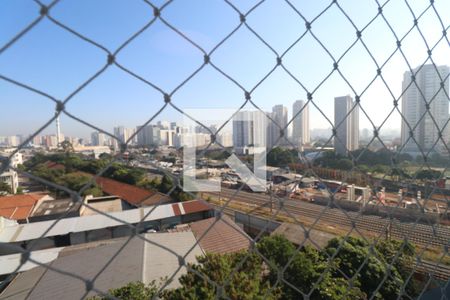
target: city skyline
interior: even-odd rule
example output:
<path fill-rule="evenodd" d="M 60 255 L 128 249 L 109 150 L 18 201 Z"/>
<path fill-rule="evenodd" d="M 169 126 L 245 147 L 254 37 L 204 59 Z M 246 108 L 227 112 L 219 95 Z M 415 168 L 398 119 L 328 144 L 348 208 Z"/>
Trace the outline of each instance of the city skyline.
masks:
<path fill-rule="evenodd" d="M 360 94 L 361 105 L 368 111 L 376 126 L 380 125 L 389 114 L 394 97 L 399 99 L 402 91 L 402 80 L 404 72 L 423 64 L 428 58 L 427 47 L 416 30 L 400 44 L 408 64 L 396 48 L 396 39 L 383 22 L 374 22 L 363 32 L 362 39 L 380 66 L 393 53 L 392 58 L 382 67 L 381 74 L 388 88 L 377 74 L 377 67 L 359 41 L 338 64 L 342 76 L 335 72 L 316 90 L 321 81 L 334 69 L 333 61 L 309 33 L 283 57 L 283 63 L 308 91 L 314 91 L 313 100 L 329 120 L 333 119 L 332 103 L 335 95 Z M 106 59 L 102 53 L 45 20 L 0 57 L 2 75 L 43 91 L 58 99 L 64 99 L 100 67 Z M 148 121 L 164 103 L 162 94 L 116 68 L 110 68 L 67 103 L 66 108 L 72 114 L 100 128 L 112 130 L 118 119 L 126 127 L 135 127 Z M 169 93 L 203 63 L 203 54 L 160 22 L 156 22 L 147 33 L 124 49 L 117 58 L 122 64 Z M 82 10 L 85 14 L 82 23 L 73 12 L 81 10 L 75 3 L 67 2 L 56 6 L 52 13 L 55 18 L 63 19 L 71 26 L 110 49 L 115 49 L 148 19 L 144 4 L 118 3 L 104 5 L 99 2 L 89 2 Z M 239 23 L 238 15 L 224 3 L 212 1 L 186 4 L 182 1 L 169 6 L 162 14 L 190 38 L 209 51 Z M 250 91 L 271 69 L 277 58 L 244 27 L 211 56 L 211 60 L 245 88 Z M 243 103 L 245 96 L 243 90 L 207 65 L 203 70 L 172 96 L 173 103 L 180 108 L 236 108 Z M 11 113 L 3 117 L 0 135 L 27 134 L 41 127 L 54 113 L 54 103 L 0 79 L 0 88 L 7 99 L 5 109 Z M 284 3 L 280 5 L 267 1 L 255 9 L 247 22 L 281 53 L 291 45 L 304 30 L 304 22 Z M 307 92 L 285 72 L 278 68 L 250 94 L 255 104 L 267 112 L 277 102 L 291 108 L 296 99 L 307 99 Z M 336 59 L 355 41 L 354 29 L 338 9 L 333 8 L 312 25 L 312 32 L 326 44 L 327 48 Z M 10 1 L 2 3 L 0 13 L 1 43 L 8 40 L 38 8 L 31 2 Z M 384 17 L 394 25 L 400 38 L 413 24 L 414 18 L 402 1 L 391 1 L 382 8 Z M 359 28 L 379 13 L 376 3 L 351 1 L 340 4 Z M 440 27 L 433 23 L 433 15 L 427 13 L 420 20 L 420 28 L 432 47 L 442 33 Z M 61 115 L 62 128 L 66 135 L 88 137 L 93 129 Z M 446 43 L 439 43 L 433 50 L 433 61 L 438 65 L 450 65 Z M 311 19 L 327 6 L 329 1 L 316 1 L 303 5 L 302 11 L 307 19 Z M 310 106 L 311 128 L 327 128 L 331 125 L 314 106 Z M 387 129 L 398 129 L 401 121 L 399 112 L 394 112 L 383 126 Z M 183 116 L 169 106 L 157 119 L 177 120 Z M 193 7 L 208 13 L 199 18 L 187 18 L 182 12 Z M 134 22 L 126 22 L 113 33 L 107 30 L 123 18 Z M 442 11 L 449 11 L 450 3 L 438 0 L 436 4 Z M 419 10 L 427 2 L 416 1 L 410 4 L 413 10 Z M 370 121 L 361 115 L 361 127 L 372 128 Z M 250 3 L 237 2 L 237 7 L 245 11 L 251 7 Z M 133 18 L 121 15 L 124 5 Z M 266 20 L 267 13 L 284 17 Z M 100 9 L 105 13 L 100 17 L 90 14 Z M 251 51 L 243 51 L 243 40 Z M 22 19 L 13 14 L 21 11 Z M 216 26 L 204 26 L 212 21 Z M 374 82 L 366 90 L 366 86 L 375 78 Z M 54 40 L 63 41 L 56 46 Z M 286 28 L 301 28 L 287 31 Z"/>
<path fill-rule="evenodd" d="M 0 300 L 13 298 L 72 299 L 261 299 L 433 299 L 450 295 L 450 75 L 450 0 L 317 0 L 313 1 L 243 0 L 0 0 Z"/>

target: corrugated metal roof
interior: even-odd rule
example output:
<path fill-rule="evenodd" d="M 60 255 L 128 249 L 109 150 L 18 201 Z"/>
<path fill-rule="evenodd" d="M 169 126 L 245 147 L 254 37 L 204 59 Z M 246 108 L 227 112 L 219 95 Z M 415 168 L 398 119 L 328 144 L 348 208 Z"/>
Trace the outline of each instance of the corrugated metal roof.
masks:
<path fill-rule="evenodd" d="M 199 242 L 202 249 L 207 252 L 218 253 L 230 253 L 248 249 L 250 246 L 250 239 L 244 231 L 226 215 L 222 215 L 220 219 L 215 223 L 216 218 L 215 217 L 191 223 L 190 227 L 196 238 L 200 239 Z"/>
<path fill-rule="evenodd" d="M 144 248 L 142 240 L 134 238 L 129 241 L 125 239 L 109 245 L 102 245 L 96 248 L 82 249 L 72 254 L 57 259 L 49 264 L 54 268 L 78 276 L 86 280 L 93 280 L 98 273 L 99 275 L 93 284 L 96 288 L 106 292 L 110 288 L 123 286 L 129 282 L 141 280 L 142 268 L 142 261 Z M 79 279 L 50 270 L 47 270 L 31 292 L 28 299 L 80 299 L 85 291 L 85 282 Z M 95 295 L 92 291 L 87 297 Z M 106 265 L 106 269 L 102 270 Z M 123 248 L 119 253 L 122 246 Z"/>
<path fill-rule="evenodd" d="M 14 279 L 10 284 L 0 295 L 0 300 L 25 300 L 29 295 L 36 284 L 45 273 L 46 269 L 41 267 L 37 267 L 18 275 Z"/>
<path fill-rule="evenodd" d="M 145 238 L 154 243 L 149 243 L 137 237 L 130 239 L 118 239 L 106 244 L 68 247 L 62 251 L 57 259 L 49 264 L 54 268 L 81 277 L 83 280 L 59 273 L 42 267 L 38 267 L 18 275 L 10 285 L 0 295 L 0 299 L 80 299 L 85 291 L 85 280 L 94 280 L 93 285 L 96 289 L 105 292 L 112 288 L 117 288 L 133 281 L 141 281 L 148 283 L 166 276 L 170 277 L 179 267 L 178 256 L 183 256 L 195 245 L 196 241 L 191 231 L 179 233 L 161 233 L 145 234 Z M 203 254 L 198 244 L 186 258 L 186 263 L 196 263 L 195 256 Z M 179 286 L 177 278 L 187 270 L 182 267 L 173 281 L 169 286 L 174 287 Z M 87 296 L 94 296 L 96 292 L 90 292 Z M 110 260 L 112 262 L 106 266 Z"/>
<path fill-rule="evenodd" d="M 0 256 L 0 275 L 10 274 L 16 270 L 20 266 L 18 272 L 23 272 L 39 266 L 39 265 L 34 263 L 28 260 L 21 266 L 21 260 L 22 256 L 19 252 L 19 254 L 14 254 L 4 255 Z M 30 258 L 43 264 L 48 263 L 56 259 L 61 251 L 65 248 L 60 246 L 59 248 L 55 248 L 42 250 L 32 251 L 30 254 Z"/>
<path fill-rule="evenodd" d="M 20 266 L 18 272 L 26 271 L 39 266 L 39 265 L 32 262 L 28 260 L 21 266 L 21 254 L 12 254 L 0 256 L 0 275 L 10 274 L 16 270 Z M 42 250 L 32 251 L 30 254 L 30 258 L 41 263 L 48 263 L 56 259 L 61 251 L 65 248 L 63 246 L 58 248 L 54 248 Z"/>
<path fill-rule="evenodd" d="M 175 273 L 179 265 L 179 256 L 184 257 L 197 241 L 192 232 L 188 231 L 189 232 L 165 233 L 157 233 L 149 235 L 150 240 L 156 244 L 145 243 L 145 254 L 146 252 L 143 276 L 144 282 L 150 282 L 153 280 L 158 280 L 163 277 L 170 276 Z M 192 263 L 196 262 L 196 257 L 204 254 L 201 248 L 197 244 L 187 256 L 185 260 L 186 263 Z M 180 286 L 178 280 L 181 275 L 187 272 L 186 268 L 182 267 L 176 274 L 171 283 L 169 283 L 168 288 L 172 288 Z M 171 249 L 169 251 L 165 249 Z"/>
<path fill-rule="evenodd" d="M 54 224 L 54 220 L 45 221 L 6 227 L 0 230 L 0 242 L 16 242 L 36 239 L 42 237 L 47 237 L 66 234 L 72 232 L 81 232 L 110 227 L 123 225 L 124 223 L 133 224 L 140 222 L 143 217 L 146 216 L 142 221 L 149 221 L 162 219 L 171 217 L 175 215 L 172 204 L 166 204 L 155 207 L 145 207 L 118 212 L 113 212 L 106 215 L 99 214 L 95 215 L 69 218 L 62 219 L 46 233 L 46 231 Z M 187 204 L 191 209 L 186 210 L 186 214 L 196 212 L 196 210 L 201 211 L 205 210 L 205 205 L 197 205 L 198 200 L 194 200 L 182 203 L 185 208 Z"/>

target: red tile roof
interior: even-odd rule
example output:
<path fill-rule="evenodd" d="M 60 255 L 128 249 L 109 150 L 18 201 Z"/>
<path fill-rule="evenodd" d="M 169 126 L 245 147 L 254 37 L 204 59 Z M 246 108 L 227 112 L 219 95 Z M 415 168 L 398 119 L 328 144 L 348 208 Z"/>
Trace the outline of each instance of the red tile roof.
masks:
<path fill-rule="evenodd" d="M 172 208 L 176 216 L 187 214 L 200 212 L 212 210 L 214 208 L 203 201 L 197 200 L 190 200 L 192 201 L 180 202 L 172 204 Z"/>
<path fill-rule="evenodd" d="M 171 197 L 159 192 L 155 192 L 154 194 L 145 200 L 140 203 L 140 206 L 150 206 L 160 204 L 164 204 L 170 202 L 172 202 L 172 198 Z"/>
<path fill-rule="evenodd" d="M 207 204 L 203 201 L 198 200 L 194 200 L 192 201 L 182 202 L 183 208 L 186 214 L 197 212 L 206 211 L 212 210 L 213 209 L 212 206 L 211 206 Z"/>
<path fill-rule="evenodd" d="M 171 201 L 170 197 L 158 192 L 151 191 L 128 184 L 124 183 L 111 179 L 103 177 L 97 177 L 96 182 L 101 189 L 102 189 L 104 193 L 117 196 L 129 203 L 136 206 L 148 206 L 155 205 L 161 203 L 166 203 Z"/>
<path fill-rule="evenodd" d="M 201 247 L 205 252 L 218 253 L 222 254 L 236 252 L 243 250 L 249 249 L 250 245 L 250 239 L 244 231 L 228 217 L 226 215 L 222 215 L 220 219 L 215 223 L 216 219 L 215 217 L 191 223 L 190 227 Z"/>
<path fill-rule="evenodd" d="M 16 195 L 0 197 L 0 216 L 10 219 L 15 220 L 24 220 L 28 218 L 34 207 L 39 200 L 46 196 L 46 194 L 40 193 L 30 193 L 32 194 Z"/>
<path fill-rule="evenodd" d="M 52 169 L 63 169 L 66 167 L 62 164 L 61 164 L 51 161 L 46 161 L 45 164 L 47 168 Z"/>
<path fill-rule="evenodd" d="M 179 205 L 179 203 L 174 203 L 176 204 L 172 204 L 172 208 L 175 215 L 175 216 L 179 216 L 182 215 Z"/>

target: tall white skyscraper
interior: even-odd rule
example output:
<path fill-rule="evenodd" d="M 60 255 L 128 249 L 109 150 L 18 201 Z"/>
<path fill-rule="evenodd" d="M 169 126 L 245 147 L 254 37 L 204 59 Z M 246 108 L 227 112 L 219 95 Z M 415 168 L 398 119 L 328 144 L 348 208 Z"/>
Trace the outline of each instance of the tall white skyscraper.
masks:
<path fill-rule="evenodd" d="M 114 130 L 114 136 L 115 136 L 120 140 L 123 142 L 127 142 L 130 137 L 134 134 L 136 130 L 133 128 L 126 128 L 123 126 L 116 126 L 118 127 L 114 127 L 113 132 Z M 136 144 L 137 142 L 137 136 L 134 136 L 132 140 L 129 141 L 129 145 Z M 112 143 L 114 148 L 118 150 L 118 144 L 117 140 L 113 140 Z"/>
<path fill-rule="evenodd" d="M 432 149 L 438 151 L 442 150 L 443 144 L 439 141 L 433 149 L 434 144 L 438 141 L 440 132 L 446 144 L 449 139 L 449 125 L 445 126 L 449 119 L 449 85 L 448 75 L 450 71 L 449 66 L 436 66 L 429 64 L 414 69 L 413 74 L 409 71 L 405 72 L 403 80 L 402 89 L 404 93 L 402 97 L 402 113 L 405 119 L 402 119 L 401 130 L 401 141 L 405 152 L 415 153 L 419 152 L 419 147 L 424 151 L 428 151 Z M 412 129 L 415 141 L 409 136 Z M 412 80 L 412 75 L 415 76 L 415 84 Z"/>
<path fill-rule="evenodd" d="M 56 119 L 55 120 L 56 127 L 56 131 L 57 147 L 61 146 L 60 145 L 64 140 L 64 136 L 61 131 L 60 119 L 58 114 L 59 113 L 55 112 Z"/>
<path fill-rule="evenodd" d="M 116 126 L 118 127 L 114 127 L 113 132 L 114 130 L 114 136 L 116 137 L 123 142 L 125 142 L 125 127 L 123 126 Z"/>
<path fill-rule="evenodd" d="M 232 125 L 233 129 L 233 146 L 237 148 L 249 146 L 261 147 L 265 147 L 266 143 L 267 134 L 268 120 L 265 114 L 259 111 L 240 111 L 234 116 Z"/>
<path fill-rule="evenodd" d="M 310 141 L 309 115 L 309 105 L 305 105 L 305 101 L 301 100 L 296 100 L 293 105 L 293 122 L 292 141 L 295 146 L 301 146 L 309 143 Z"/>
<path fill-rule="evenodd" d="M 287 139 L 288 131 L 286 127 L 288 122 L 288 111 L 286 107 L 282 105 L 276 105 L 272 108 L 272 112 L 270 115 L 273 120 L 268 120 L 269 124 L 268 147 L 271 148 L 275 146 L 275 144 L 280 146 L 288 144 Z M 282 128 L 284 131 L 284 136 L 280 138 L 281 133 L 280 131 Z"/>
<path fill-rule="evenodd" d="M 359 106 L 355 105 L 351 96 L 347 95 L 348 96 L 335 97 L 335 101 L 334 124 L 336 131 L 336 136 L 334 137 L 334 141 L 335 153 L 345 156 L 348 154 L 348 151 L 353 151 L 359 149 Z"/>
<path fill-rule="evenodd" d="M 156 126 L 152 125 L 147 125 L 143 127 L 142 126 L 138 126 L 136 130 L 138 131 L 137 136 L 137 144 L 140 146 L 156 146 L 160 145 L 160 128 Z"/>

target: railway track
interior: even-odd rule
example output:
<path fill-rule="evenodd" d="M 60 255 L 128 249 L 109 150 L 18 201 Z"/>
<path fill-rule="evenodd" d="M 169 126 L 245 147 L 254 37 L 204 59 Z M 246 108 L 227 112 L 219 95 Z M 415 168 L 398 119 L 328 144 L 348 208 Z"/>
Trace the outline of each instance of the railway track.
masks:
<path fill-rule="evenodd" d="M 422 246 L 447 247 L 450 240 L 450 228 L 444 225 L 437 225 L 433 226 L 419 223 L 406 222 L 402 222 L 396 219 L 389 219 L 378 216 L 368 215 L 363 215 L 357 212 L 345 211 L 335 208 L 331 208 L 298 200 L 284 199 L 284 209 L 298 219 L 298 217 L 309 218 L 312 222 L 320 215 L 319 223 L 324 223 L 328 225 L 341 226 L 348 228 L 353 227 L 358 230 L 363 230 L 379 234 L 388 234 L 397 239 L 407 239 Z M 233 201 L 250 204 L 260 207 L 276 207 L 277 203 L 276 199 L 271 200 L 270 195 L 253 193 L 241 191 L 235 195 L 236 190 L 222 189 L 222 192 L 212 192 L 206 193 L 212 196 L 229 199 L 233 196 Z"/>
<path fill-rule="evenodd" d="M 423 274 L 425 274 L 436 279 L 439 279 L 443 281 L 447 281 L 450 277 L 450 267 L 446 265 L 433 262 L 425 261 L 420 261 L 422 262 L 418 264 L 417 263 L 415 268 L 416 272 Z"/>
<path fill-rule="evenodd" d="M 423 260 L 419 261 L 416 261 L 412 267 L 411 265 L 411 270 L 424 275 L 432 277 L 439 280 L 446 281 L 450 278 L 450 267 L 442 263 Z M 318 210 L 312 209 L 304 209 L 294 206 L 290 205 L 286 205 L 287 208 L 291 210 L 293 215 L 298 215 L 298 211 L 302 210 L 302 216 L 308 215 L 308 217 L 317 217 Z M 380 228 L 381 224 L 376 222 L 377 217 L 371 216 L 365 216 L 369 219 L 366 224 Z M 228 215 L 234 216 L 235 209 L 227 207 L 222 212 Z M 334 223 L 343 221 L 342 217 L 331 221 L 335 222 Z M 256 215 L 264 217 L 264 214 L 257 211 L 255 211 Z M 222 206 L 215 204 L 213 204 L 216 208 L 221 210 Z M 413 240 L 417 243 L 418 239 L 409 237 L 408 237 L 408 239 Z M 226 198 L 226 197 L 222 192 L 220 196 Z M 252 204 L 260 203 L 255 201 Z M 373 227 L 368 228 L 373 231 Z M 218 195 L 215 193 L 208 193 L 211 194 Z M 305 211 L 310 213 L 305 214 Z M 355 223 L 359 224 L 357 220 Z M 229 193 L 228 196 L 232 196 Z M 342 223 L 338 224 L 342 226 Z M 320 210 L 324 209 L 322 207 Z"/>
<path fill-rule="evenodd" d="M 450 267 L 442 263 L 431 262 L 429 261 L 422 260 L 419 262 L 415 262 L 411 267 L 411 271 L 414 270 L 414 272 L 422 274 L 439 280 L 446 281 L 450 278 Z M 223 211 L 223 213 L 233 217 L 235 212 L 240 210 L 226 207 Z M 263 214 L 258 213 L 255 215 L 262 217 L 268 217 Z M 220 209 L 222 206 L 214 204 L 212 205 Z"/>

